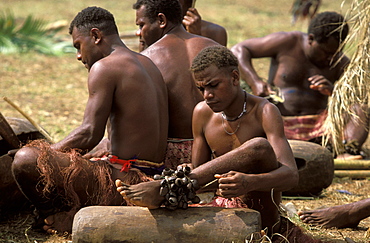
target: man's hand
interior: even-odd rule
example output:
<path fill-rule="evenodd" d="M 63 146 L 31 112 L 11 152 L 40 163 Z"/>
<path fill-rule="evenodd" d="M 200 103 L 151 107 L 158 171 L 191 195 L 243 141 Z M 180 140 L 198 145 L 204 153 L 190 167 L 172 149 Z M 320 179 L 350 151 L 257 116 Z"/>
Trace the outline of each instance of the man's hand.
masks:
<path fill-rule="evenodd" d="M 260 79 L 256 81 L 255 81 L 253 86 L 251 86 L 252 91 L 254 95 L 258 96 L 263 97 L 269 96 L 271 93 L 271 88 L 269 84 L 261 79 Z"/>
<path fill-rule="evenodd" d="M 104 149 L 100 149 L 96 150 L 95 149 L 91 151 L 82 156 L 83 158 L 87 159 L 96 158 L 100 158 L 104 156 L 108 156 L 110 154 L 109 151 L 108 151 Z"/>
<path fill-rule="evenodd" d="M 182 22 L 183 24 L 186 28 L 188 32 L 193 33 L 191 34 L 201 35 L 201 17 L 195 8 L 189 8 L 185 16 L 184 17 Z"/>
<path fill-rule="evenodd" d="M 215 174 L 215 178 L 216 178 L 220 179 L 218 181 L 219 185 L 219 189 L 218 191 L 220 195 L 226 198 L 231 198 L 240 196 L 245 194 L 248 192 L 253 190 L 252 186 L 253 184 L 251 180 L 249 180 L 250 175 L 234 171 L 231 171 L 227 173 L 222 175 Z"/>
<path fill-rule="evenodd" d="M 82 156 L 87 159 L 96 158 L 100 158 L 104 156 L 104 155 L 106 156 L 110 154 L 110 149 L 111 147 L 109 139 L 105 138 L 96 146 L 96 147 L 84 155 Z"/>
<path fill-rule="evenodd" d="M 331 96 L 332 92 L 334 88 L 334 85 L 322 75 L 315 75 L 309 78 L 308 77 L 308 81 L 312 84 L 310 84 L 310 88 L 314 90 L 318 90 L 321 94 L 329 96 Z"/>

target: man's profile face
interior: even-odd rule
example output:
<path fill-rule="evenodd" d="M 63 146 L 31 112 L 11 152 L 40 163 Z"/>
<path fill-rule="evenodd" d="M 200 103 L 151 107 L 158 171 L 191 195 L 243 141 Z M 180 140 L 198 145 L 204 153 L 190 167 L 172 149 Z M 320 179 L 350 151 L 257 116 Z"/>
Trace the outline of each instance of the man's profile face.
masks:
<path fill-rule="evenodd" d="M 309 57 L 311 61 L 312 62 L 319 67 L 329 67 L 335 63 L 338 60 L 341 50 L 339 50 L 340 45 L 338 40 L 333 37 L 328 37 L 330 38 L 326 42 L 320 43 L 313 39 L 310 44 Z"/>
<path fill-rule="evenodd" d="M 139 30 L 137 31 L 137 35 L 140 36 L 140 41 L 145 43 L 148 47 L 149 46 L 158 40 L 163 36 L 163 31 L 160 27 L 159 21 L 157 20 L 152 23 L 151 24 L 149 18 L 145 16 L 146 6 L 144 5 L 140 7 L 140 8 L 136 10 L 136 25 L 139 26 Z"/>
<path fill-rule="evenodd" d="M 72 32 L 73 46 L 76 48 L 77 52 L 77 60 L 81 61 L 85 66 L 88 70 L 90 70 L 93 64 L 101 58 L 95 44 L 95 40 L 92 35 L 91 32 L 89 33 L 84 32 L 79 30 L 75 27 L 74 27 Z"/>

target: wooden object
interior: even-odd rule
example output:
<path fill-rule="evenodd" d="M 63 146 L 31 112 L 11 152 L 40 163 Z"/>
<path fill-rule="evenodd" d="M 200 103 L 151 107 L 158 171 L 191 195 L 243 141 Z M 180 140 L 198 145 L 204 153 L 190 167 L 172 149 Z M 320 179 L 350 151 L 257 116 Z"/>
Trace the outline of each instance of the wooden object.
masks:
<path fill-rule="evenodd" d="M 29 141 L 31 140 L 40 139 L 44 139 L 45 137 L 28 121 L 24 119 L 6 117 L 6 120 L 8 124 L 9 124 L 19 140 L 24 144 Z M 10 150 L 15 148 L 12 146 L 7 142 L 3 139 L 0 138 L 0 156 L 6 154 Z"/>
<path fill-rule="evenodd" d="M 334 160 L 331 152 L 322 146 L 315 143 L 297 140 L 289 140 L 289 143 L 292 149 L 297 165 L 299 173 L 299 184 L 295 187 L 287 191 L 283 192 L 283 195 L 292 196 L 315 196 L 320 194 L 322 190 L 328 187 L 332 182 L 334 175 Z"/>
<path fill-rule="evenodd" d="M 334 159 L 334 166 L 335 170 L 369 170 L 370 172 L 370 160 L 352 160 L 338 159 Z"/>
<path fill-rule="evenodd" d="M 53 143 L 53 140 L 49 134 L 39 125 L 29 116 L 18 106 L 9 99 L 7 97 L 3 97 L 3 99 L 7 102 L 15 109 L 25 117 L 40 133 L 51 143 Z"/>
<path fill-rule="evenodd" d="M 74 243 L 121 242 L 164 242 L 168 243 L 175 242 L 189 243 L 198 242 L 245 242 L 245 238 L 250 234 L 261 230 L 260 212 L 245 208 L 229 208 L 207 207 L 189 208 L 185 210 L 180 209 L 172 211 L 162 208 L 160 209 L 150 210 L 144 207 L 128 206 L 93 206 L 81 209 L 74 217 L 72 233 L 72 240 Z"/>
<path fill-rule="evenodd" d="M 15 149 L 20 147 L 21 145 L 21 143 L 17 136 L 9 124 L 6 119 L 2 114 L 0 111 L 0 134 L 3 139 L 9 144 L 12 149 Z"/>
<path fill-rule="evenodd" d="M 336 177 L 349 177 L 353 179 L 359 179 L 370 178 L 370 170 L 335 170 L 335 172 L 334 172 Z"/>

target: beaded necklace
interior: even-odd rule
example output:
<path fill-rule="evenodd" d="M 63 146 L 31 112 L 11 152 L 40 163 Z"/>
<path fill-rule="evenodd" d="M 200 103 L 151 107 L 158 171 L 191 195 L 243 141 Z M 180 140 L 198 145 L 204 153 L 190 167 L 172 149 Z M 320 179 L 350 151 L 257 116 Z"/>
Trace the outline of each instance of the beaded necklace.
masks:
<path fill-rule="evenodd" d="M 235 121 L 241 118 L 247 111 L 246 107 L 247 103 L 247 95 L 245 90 L 244 89 L 245 99 L 243 106 L 243 109 L 241 113 L 235 118 L 232 119 L 228 118 L 224 112 L 223 110 L 221 114 L 223 118 L 223 119 L 229 121 Z"/>
<path fill-rule="evenodd" d="M 247 95 L 245 90 L 244 89 L 245 99 L 243 106 L 243 109 L 241 113 L 235 118 L 231 119 L 227 118 L 226 114 L 222 111 L 221 115 L 223 119 L 222 120 L 222 125 L 224 130 L 226 134 L 230 135 L 234 135 L 238 130 L 240 126 L 241 120 L 238 121 L 238 124 L 235 130 L 236 131 L 229 132 L 227 131 L 226 126 L 224 123 L 224 120 L 229 121 L 235 121 L 241 118 L 247 111 L 246 107 L 247 101 Z"/>

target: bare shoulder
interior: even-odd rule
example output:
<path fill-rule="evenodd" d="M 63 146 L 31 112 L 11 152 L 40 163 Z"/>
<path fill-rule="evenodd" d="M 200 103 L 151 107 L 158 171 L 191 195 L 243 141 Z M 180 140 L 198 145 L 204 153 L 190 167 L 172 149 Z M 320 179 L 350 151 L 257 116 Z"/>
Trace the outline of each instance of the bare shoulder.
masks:
<path fill-rule="evenodd" d="M 282 31 L 280 32 L 276 32 L 271 34 L 267 36 L 269 39 L 273 39 L 275 41 L 279 43 L 279 42 L 285 44 L 286 46 L 295 45 L 298 43 L 302 42 L 306 34 L 302 32 L 298 31 L 294 31 L 286 32 Z"/>
<path fill-rule="evenodd" d="M 96 75 L 103 76 L 105 80 L 110 79 L 112 83 L 114 80 L 118 80 L 122 81 L 125 80 L 129 80 L 145 73 L 150 73 L 151 76 L 156 75 L 154 74 L 160 75 L 159 71 L 153 62 L 147 57 L 135 52 L 125 48 L 117 48 L 113 53 L 95 63 L 93 67 L 95 69 L 91 69 L 90 73 L 92 72 Z"/>
<path fill-rule="evenodd" d="M 253 38 L 247 39 L 243 41 L 238 43 L 231 48 L 234 54 L 243 53 L 246 49 L 250 52 L 253 57 L 264 57 L 276 55 L 278 53 L 284 52 L 289 50 L 293 47 L 298 45 L 301 46 L 301 44 L 304 39 L 304 33 L 297 31 L 286 32 L 280 31 L 282 32 L 275 32 L 270 34 L 263 37 Z"/>
<path fill-rule="evenodd" d="M 203 36 L 193 35 L 192 33 L 192 38 L 189 38 L 189 42 L 190 41 L 194 43 L 198 43 L 198 45 L 200 45 L 204 47 L 208 46 L 219 45 L 220 45 L 220 44 L 213 40 L 207 37 Z"/>
<path fill-rule="evenodd" d="M 179 35 L 174 34 L 166 36 L 150 46 L 141 53 L 146 56 L 153 60 L 156 65 L 170 65 L 178 62 L 168 62 L 168 60 L 177 60 L 181 58 L 182 62 L 186 61 L 190 63 L 193 58 L 204 48 L 208 46 L 219 45 L 218 43 L 209 38 L 196 35 L 192 34 L 186 32 Z"/>
<path fill-rule="evenodd" d="M 206 101 L 202 101 L 200 102 L 196 105 L 194 109 L 194 113 L 200 114 L 203 113 L 208 113 L 213 112 L 210 108 L 206 103 Z"/>
<path fill-rule="evenodd" d="M 204 122 L 208 120 L 215 114 L 205 101 L 200 101 L 195 107 L 193 111 L 193 120 L 197 122 L 201 122 L 200 121 Z"/>
<path fill-rule="evenodd" d="M 250 102 L 251 102 L 255 109 L 254 110 L 256 117 L 260 117 L 260 118 L 268 116 L 268 117 L 273 116 L 281 116 L 280 112 L 276 105 L 275 105 L 267 100 L 267 99 L 250 94 L 249 95 L 248 93 Z"/>

